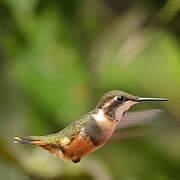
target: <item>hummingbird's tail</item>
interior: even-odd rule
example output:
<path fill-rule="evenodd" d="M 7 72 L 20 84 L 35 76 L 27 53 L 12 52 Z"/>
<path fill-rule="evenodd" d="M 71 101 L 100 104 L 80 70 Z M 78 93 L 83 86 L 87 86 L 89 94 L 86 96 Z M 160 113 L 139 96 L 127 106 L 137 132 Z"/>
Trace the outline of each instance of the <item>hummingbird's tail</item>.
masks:
<path fill-rule="evenodd" d="M 44 142 L 37 136 L 29 136 L 27 137 L 14 137 L 14 143 L 27 144 L 33 144 L 41 146 L 46 145 L 48 144 Z"/>
<path fill-rule="evenodd" d="M 60 157 L 60 158 L 64 158 L 64 156 L 61 150 L 54 145 L 53 143 L 53 146 L 50 142 L 50 141 L 47 140 L 47 136 L 29 136 L 25 137 L 14 137 L 14 143 L 25 144 L 30 144 L 37 145 L 47 150 L 51 153 L 54 154 L 54 153 Z"/>

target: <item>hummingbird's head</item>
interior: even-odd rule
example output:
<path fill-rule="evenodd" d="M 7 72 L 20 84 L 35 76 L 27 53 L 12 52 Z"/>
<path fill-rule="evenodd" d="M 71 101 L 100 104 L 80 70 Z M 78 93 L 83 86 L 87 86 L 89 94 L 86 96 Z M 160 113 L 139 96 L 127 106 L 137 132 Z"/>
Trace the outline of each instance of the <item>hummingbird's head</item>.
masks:
<path fill-rule="evenodd" d="M 135 96 L 125 92 L 117 90 L 112 91 L 108 92 L 104 95 L 103 95 L 96 108 L 101 109 L 102 109 L 104 113 L 110 117 L 111 117 L 112 121 L 114 119 L 118 119 L 122 117 L 129 108 L 135 104 L 146 101 L 167 101 L 167 99 L 163 98 L 151 98 Z"/>

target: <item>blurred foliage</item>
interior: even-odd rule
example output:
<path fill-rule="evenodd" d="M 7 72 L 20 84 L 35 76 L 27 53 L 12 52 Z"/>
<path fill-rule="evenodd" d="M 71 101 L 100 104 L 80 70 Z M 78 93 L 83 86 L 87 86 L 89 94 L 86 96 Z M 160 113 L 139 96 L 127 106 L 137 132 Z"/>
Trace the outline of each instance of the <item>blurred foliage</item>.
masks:
<path fill-rule="evenodd" d="M 0 142 L 0 179 L 105 179 L 120 179 L 124 180 L 151 179 L 165 180 L 172 179 L 180 179 L 180 121 L 180 34 L 180 0 L 153 0 L 149 1 L 143 0 L 103 0 L 99 1 L 91 0 L 78 0 L 74 1 L 56 0 L 51 1 L 43 0 L 0 0 L 0 117 L 1 121 Z M 164 108 L 167 112 L 160 120 L 158 125 L 162 131 L 142 137 L 138 137 L 131 139 L 111 141 L 101 149 L 84 159 L 79 165 L 53 158 L 46 152 L 38 148 L 12 145 L 12 137 L 16 135 L 35 135 L 53 133 L 60 130 L 73 120 L 79 117 L 93 108 L 102 94 L 111 89 L 121 89 L 138 95 L 151 96 L 162 96 L 170 99 L 169 103 L 155 104 L 145 104 L 139 105 L 134 108 Z"/>

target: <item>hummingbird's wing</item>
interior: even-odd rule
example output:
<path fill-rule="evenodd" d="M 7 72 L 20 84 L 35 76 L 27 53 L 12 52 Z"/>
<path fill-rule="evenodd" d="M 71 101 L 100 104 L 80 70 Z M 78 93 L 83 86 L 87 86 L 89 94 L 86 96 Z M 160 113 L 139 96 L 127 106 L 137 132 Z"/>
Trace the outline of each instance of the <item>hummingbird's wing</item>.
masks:
<path fill-rule="evenodd" d="M 163 110 L 161 109 L 152 109 L 148 110 L 144 110 L 142 111 L 130 112 L 126 113 L 124 117 L 122 118 L 117 126 L 113 135 L 113 137 L 126 138 L 128 137 L 141 136 L 150 132 L 152 132 L 152 130 L 150 127 L 146 126 L 144 125 L 146 125 L 156 117 L 158 117 Z"/>
<path fill-rule="evenodd" d="M 152 118 L 159 115 L 162 111 L 162 109 L 152 109 L 148 110 L 144 110 L 142 111 L 130 112 L 126 113 L 122 119 L 120 120 L 119 124 L 118 124 L 116 129 L 121 129 L 128 128 L 132 126 L 136 126 L 141 125 L 149 121 L 150 120 L 152 120 Z"/>

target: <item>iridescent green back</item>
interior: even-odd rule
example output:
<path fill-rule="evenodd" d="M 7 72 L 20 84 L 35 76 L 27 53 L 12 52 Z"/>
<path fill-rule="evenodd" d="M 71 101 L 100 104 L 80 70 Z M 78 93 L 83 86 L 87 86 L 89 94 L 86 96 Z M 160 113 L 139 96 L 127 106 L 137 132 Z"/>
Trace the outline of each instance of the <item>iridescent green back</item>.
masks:
<path fill-rule="evenodd" d="M 44 136 L 40 136 L 39 138 L 46 142 L 51 144 L 56 143 L 56 144 L 61 141 L 64 137 L 73 138 L 74 136 L 75 135 L 79 133 L 82 126 L 86 124 L 86 122 L 88 122 L 91 117 L 89 116 L 94 112 L 91 112 L 87 114 L 88 115 L 83 116 L 78 120 L 73 121 L 73 122 L 63 129 L 57 133 Z"/>

